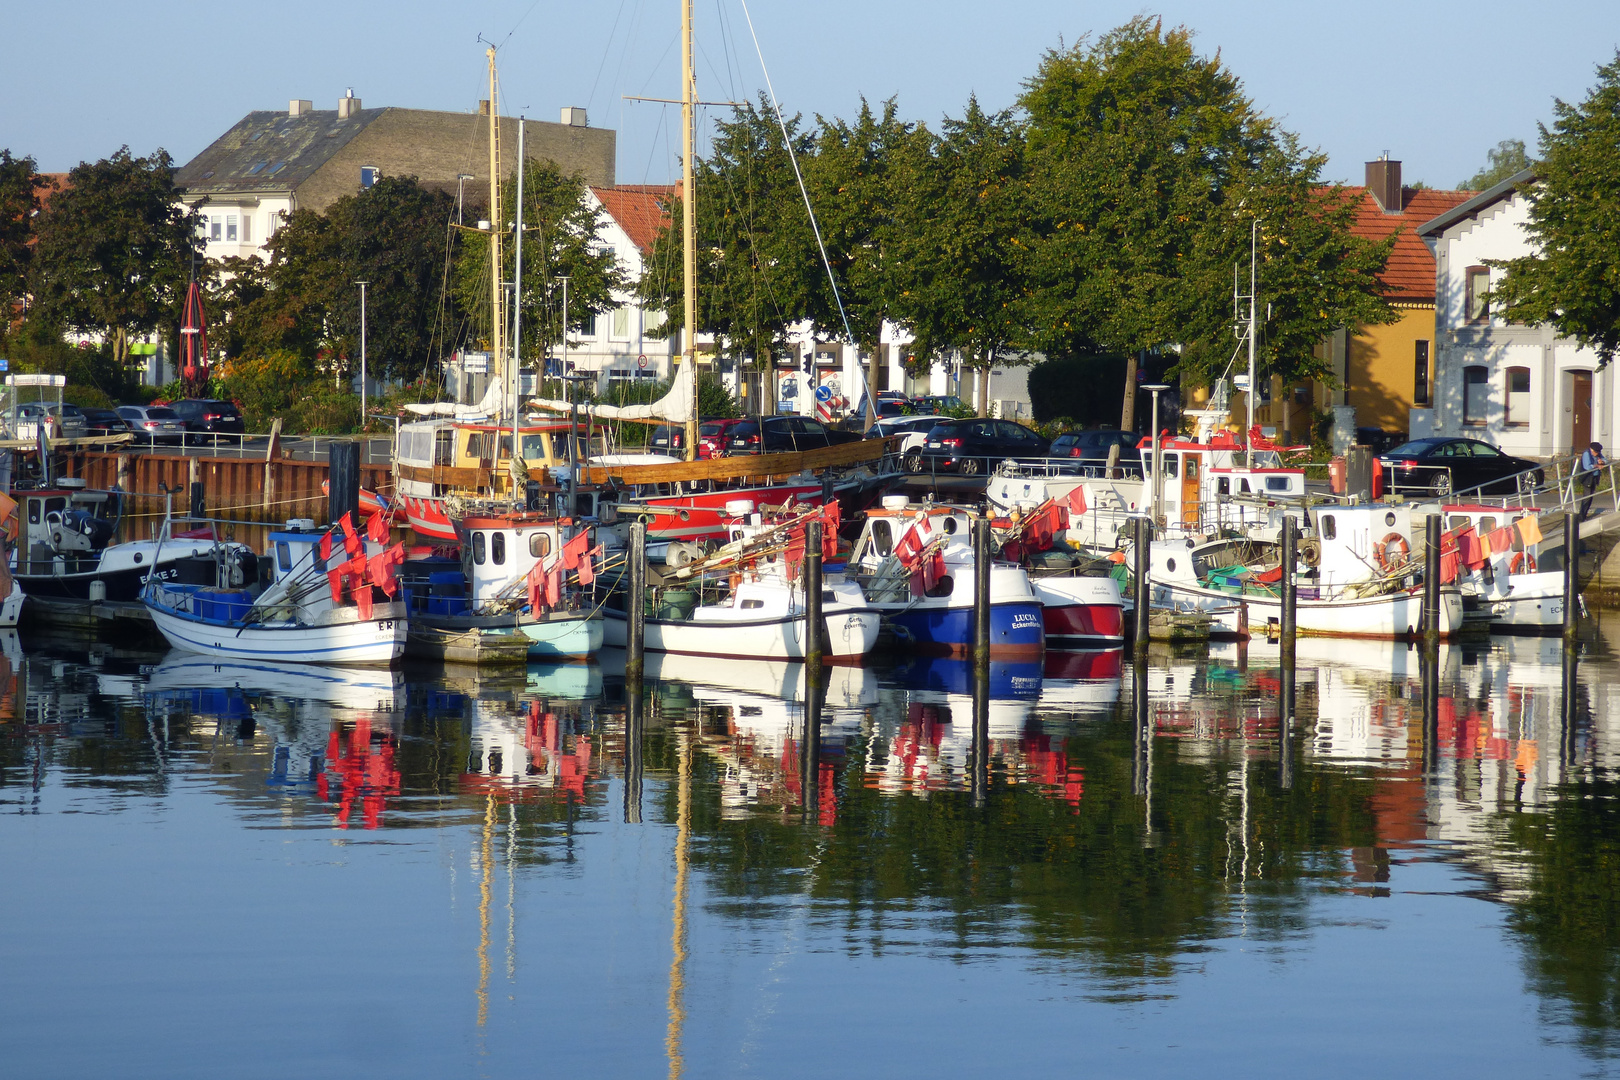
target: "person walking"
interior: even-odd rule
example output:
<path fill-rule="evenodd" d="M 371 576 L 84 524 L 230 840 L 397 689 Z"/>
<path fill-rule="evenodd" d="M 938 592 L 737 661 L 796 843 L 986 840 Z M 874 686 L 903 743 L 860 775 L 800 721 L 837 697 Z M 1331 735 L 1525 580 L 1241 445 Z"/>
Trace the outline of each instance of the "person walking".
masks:
<path fill-rule="evenodd" d="M 1603 447 L 1599 442 L 1593 441 L 1580 457 L 1577 470 L 1582 488 L 1585 496 L 1580 508 L 1577 521 L 1584 521 L 1589 515 L 1601 475 L 1600 470 L 1608 465 L 1603 453 Z"/>

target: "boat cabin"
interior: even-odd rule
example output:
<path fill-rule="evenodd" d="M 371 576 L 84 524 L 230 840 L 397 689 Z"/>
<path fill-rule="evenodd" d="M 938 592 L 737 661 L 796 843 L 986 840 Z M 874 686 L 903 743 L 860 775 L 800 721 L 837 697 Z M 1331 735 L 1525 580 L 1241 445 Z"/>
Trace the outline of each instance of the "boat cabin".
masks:
<path fill-rule="evenodd" d="M 85 490 L 82 480 L 64 479 L 54 488 L 16 492 L 20 530 L 17 544 L 19 571 L 24 574 L 52 573 L 59 564 L 63 573 L 74 573 L 79 560 L 95 558 L 113 539 L 121 516 L 122 493 L 114 491 Z"/>
<path fill-rule="evenodd" d="M 867 510 L 862 531 L 853 548 L 848 565 L 852 573 L 867 575 L 874 573 L 893 552 L 896 545 L 916 522 L 926 518 L 933 539 L 946 538 L 948 543 L 971 544 L 972 519 L 968 511 L 960 507 L 912 503 L 903 496 L 889 496 L 882 499 L 882 506 Z"/>
<path fill-rule="evenodd" d="M 510 466 L 512 447 L 512 427 L 490 423 L 435 419 L 401 425 L 396 450 L 396 467 L 402 495 L 437 497 L 453 493 L 473 497 L 506 497 L 511 493 Z M 583 428 L 571 439 L 569 422 L 524 424 L 518 428 L 519 452 L 528 468 L 557 468 L 604 452 L 605 435 L 598 434 L 588 439 Z"/>
<path fill-rule="evenodd" d="M 536 563 L 552 561 L 560 551 L 565 538 L 574 532 L 575 520 L 538 513 L 504 513 L 465 517 L 461 523 L 463 541 L 461 546 L 462 570 L 470 587 L 469 598 L 474 607 L 486 601 L 519 595 L 526 577 Z"/>

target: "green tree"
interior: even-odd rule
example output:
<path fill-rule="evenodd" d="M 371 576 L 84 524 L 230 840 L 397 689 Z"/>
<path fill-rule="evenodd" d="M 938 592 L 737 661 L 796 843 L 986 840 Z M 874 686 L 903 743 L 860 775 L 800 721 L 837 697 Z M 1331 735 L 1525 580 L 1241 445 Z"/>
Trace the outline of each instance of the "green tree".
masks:
<path fill-rule="evenodd" d="M 9 149 L 0 149 L 0 334 L 7 330 L 13 306 L 27 294 L 27 272 L 31 257 L 35 215 L 39 207 L 38 192 L 47 182 L 37 174 L 35 161 L 30 157 L 14 158 Z"/>
<path fill-rule="evenodd" d="M 801 131 L 801 117 L 786 119 L 787 139 L 763 96 L 759 102 L 738 106 L 730 120 L 719 122 L 709 157 L 693 164 L 697 196 L 698 328 L 714 337 L 719 355 L 757 363 L 787 350 L 789 327 L 810 315 L 811 295 L 825 279 L 793 169 L 788 147 L 803 161 L 814 154 L 814 140 Z M 668 221 L 656 238 L 640 288 L 641 297 L 668 313 L 664 334 L 685 326 L 681 252 L 684 205 L 673 199 Z"/>
<path fill-rule="evenodd" d="M 946 119 L 939 139 L 920 128 L 897 150 L 889 178 L 897 226 L 893 245 L 898 283 L 893 309 L 898 321 L 913 334 L 916 362 L 926 362 L 946 352 L 956 352 L 980 375 L 979 414 L 986 413 L 989 368 L 1023 361 L 1028 355 L 1013 350 L 1028 338 L 1030 213 L 1022 128 L 1008 111 L 987 115 L 971 97 L 962 119 Z"/>
<path fill-rule="evenodd" d="M 1527 155 L 1525 141 L 1518 139 L 1504 139 L 1494 148 L 1486 152 L 1487 164 L 1472 177 L 1458 183 L 1458 189 L 1479 191 L 1487 189 L 1529 167 L 1531 163 Z"/>
<path fill-rule="evenodd" d="M 1620 347 L 1620 50 L 1613 61 L 1598 68 L 1598 83 L 1578 106 L 1555 100 L 1555 124 L 1540 129 L 1540 161 L 1533 186 L 1528 189 L 1529 219 L 1527 230 L 1536 247 L 1534 254 L 1511 260 L 1487 262 L 1507 269 L 1506 278 L 1491 292 L 1490 301 L 1500 304 L 1503 316 L 1511 322 L 1546 325 L 1598 353 L 1601 365 L 1607 365 Z"/>
<path fill-rule="evenodd" d="M 1252 221 L 1260 218 L 1261 289 L 1271 310 L 1261 351 L 1267 367 L 1288 380 L 1326 374 L 1310 348 L 1335 327 L 1392 319 L 1375 280 L 1389 249 L 1348 235 L 1354 208 L 1319 181 L 1324 158 L 1307 152 L 1242 94 L 1240 82 L 1218 59 L 1197 56 L 1187 29 L 1164 30 L 1154 19 L 1138 18 L 1100 38 L 1046 54 L 1020 101 L 1029 114 L 1027 144 L 1035 227 L 1031 325 L 1040 328 L 1034 344 L 1055 355 L 1109 352 L 1133 358 L 1152 348 L 1180 347 L 1180 373 L 1200 375 L 1223 365 L 1233 349 L 1231 291 L 1234 264 L 1248 264 Z M 1135 378 L 1128 365 L 1123 427 L 1132 427 Z"/>
<path fill-rule="evenodd" d="M 606 215 L 588 200 L 585 183 L 580 177 L 563 174 L 554 164 L 531 158 L 525 167 L 522 305 L 522 339 L 519 356 L 544 356 L 562 341 L 563 299 L 560 278 L 568 277 L 568 333 L 581 332 L 596 315 L 617 306 L 615 294 L 630 287 L 616 254 L 599 242 Z M 475 335 L 488 340 L 490 333 L 489 245 L 475 237 L 462 245 L 455 266 L 455 295 Z M 502 193 L 503 206 L 515 214 L 517 202 L 516 179 L 505 182 Z M 503 246 L 504 281 L 515 273 L 515 244 Z"/>
<path fill-rule="evenodd" d="M 127 363 L 129 337 L 157 329 L 172 317 L 182 297 L 196 242 L 196 217 L 182 206 L 173 187 L 173 162 L 163 149 L 145 158 L 134 158 L 125 146 L 109 158 L 72 169 L 65 189 L 56 193 L 36 220 L 37 246 L 28 277 L 39 315 L 48 325 L 101 334 L 112 347 L 114 363 Z"/>

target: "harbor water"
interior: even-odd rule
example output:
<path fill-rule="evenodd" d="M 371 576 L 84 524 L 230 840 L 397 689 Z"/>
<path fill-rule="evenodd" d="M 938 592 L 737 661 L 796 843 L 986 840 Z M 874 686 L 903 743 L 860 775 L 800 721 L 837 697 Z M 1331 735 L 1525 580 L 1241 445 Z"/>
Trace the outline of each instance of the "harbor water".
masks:
<path fill-rule="evenodd" d="M 810 709 L 801 666 L 649 656 L 643 700 L 627 702 L 622 656 L 500 675 L 410 666 L 401 672 L 220 664 L 181 653 L 6 638 L 0 702 L 0 1075 L 19 1077 L 537 1076 L 896 1077 L 1043 1075 L 1610 1075 L 1620 1067 L 1620 637 L 1598 632 L 1569 663 L 1558 639 L 1502 638 L 1424 651 L 1402 644 L 1301 639 L 1292 681 L 1266 641 L 1150 653 L 1142 673 L 1118 650 L 994 665 L 984 694 L 963 662 L 919 659 L 834 670 Z"/>

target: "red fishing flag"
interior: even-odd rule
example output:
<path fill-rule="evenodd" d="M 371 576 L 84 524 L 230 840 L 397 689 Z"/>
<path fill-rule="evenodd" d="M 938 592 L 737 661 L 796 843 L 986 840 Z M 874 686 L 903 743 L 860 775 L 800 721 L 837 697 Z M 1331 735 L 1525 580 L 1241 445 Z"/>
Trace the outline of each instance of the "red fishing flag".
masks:
<path fill-rule="evenodd" d="M 1087 509 L 1084 486 L 1077 484 L 1068 495 L 1065 504 L 1070 513 L 1077 516 L 1083 515 Z"/>
<path fill-rule="evenodd" d="M 589 549 L 589 532 L 582 530 L 564 544 L 562 548 L 562 568 L 566 570 L 573 570 L 577 568 L 580 558 L 586 555 Z"/>
<path fill-rule="evenodd" d="M 549 608 L 556 608 L 561 602 L 563 570 L 560 562 L 555 564 L 547 571 L 544 581 L 544 603 Z"/>
<path fill-rule="evenodd" d="M 372 616 L 373 602 L 372 590 L 371 586 L 362 584 L 355 590 L 354 597 L 360 618 L 368 621 Z"/>
<path fill-rule="evenodd" d="M 526 576 L 525 581 L 528 592 L 528 599 L 531 613 L 538 614 L 542 609 L 542 588 L 545 576 L 545 570 L 543 562 L 537 560 L 531 567 Z"/>
<path fill-rule="evenodd" d="M 367 520 L 366 531 L 368 538 L 378 544 L 386 544 L 389 537 L 389 527 L 381 510 L 370 515 Z"/>
<path fill-rule="evenodd" d="M 332 543 L 332 534 L 330 530 L 321 537 L 319 545 L 320 555 L 323 563 L 330 561 L 331 557 Z"/>
<path fill-rule="evenodd" d="M 604 549 L 603 545 L 599 545 L 580 558 L 577 569 L 579 584 L 583 587 L 590 586 L 596 578 L 595 561 L 603 555 Z"/>
<path fill-rule="evenodd" d="M 362 549 L 362 545 L 349 512 L 347 510 L 339 521 L 344 534 L 344 546 L 351 558 L 359 553 Z"/>
<path fill-rule="evenodd" d="M 343 596 L 345 574 L 341 568 L 335 568 L 328 572 L 328 579 L 334 604 L 341 604 Z"/>

